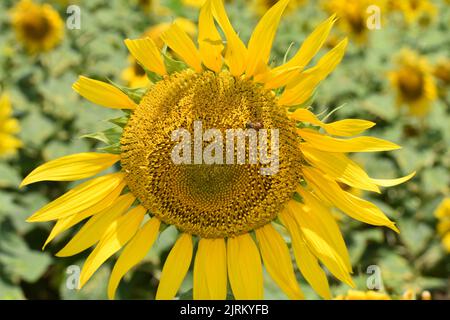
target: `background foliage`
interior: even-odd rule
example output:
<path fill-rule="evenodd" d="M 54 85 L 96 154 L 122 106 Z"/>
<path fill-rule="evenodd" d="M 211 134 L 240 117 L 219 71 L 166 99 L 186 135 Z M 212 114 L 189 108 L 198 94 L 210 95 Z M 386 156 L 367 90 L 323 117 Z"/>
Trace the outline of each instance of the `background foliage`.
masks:
<path fill-rule="evenodd" d="M 68 183 L 41 183 L 19 190 L 19 182 L 30 170 L 46 161 L 68 154 L 95 150 L 95 142 L 78 137 L 109 127 L 103 120 L 117 117 L 121 112 L 95 106 L 77 96 L 70 87 L 79 74 L 101 79 L 107 79 L 126 85 L 121 77 L 122 70 L 128 66 L 127 52 L 122 39 L 139 37 L 149 26 L 181 16 L 196 20 L 197 9 L 185 6 L 178 0 L 160 0 L 161 4 L 169 8 L 173 14 L 162 16 L 143 10 L 138 1 L 114 0 L 75 1 L 81 8 L 81 30 L 66 30 L 62 43 L 52 51 L 38 55 L 29 55 L 15 37 L 8 12 L 16 1 L 0 1 L 0 89 L 10 94 L 15 113 L 21 124 L 20 138 L 24 145 L 15 156 L 0 160 L 0 299 L 106 299 L 106 284 L 113 261 L 104 265 L 81 291 L 69 290 L 66 285 L 68 265 L 82 265 L 87 253 L 71 258 L 57 258 L 53 255 L 68 241 L 70 231 L 41 251 L 52 224 L 28 224 L 25 219 L 44 204 L 62 194 L 74 184 Z M 419 173 L 411 182 L 385 191 L 380 195 L 365 195 L 380 206 L 399 226 L 401 234 L 397 235 L 386 229 L 372 227 L 338 216 L 350 253 L 355 272 L 354 277 L 359 289 L 366 290 L 367 266 L 376 264 L 381 268 L 385 292 L 400 297 L 405 290 L 431 290 L 434 299 L 449 298 L 449 280 L 450 262 L 436 231 L 437 222 L 433 213 L 442 198 L 450 195 L 450 97 L 448 84 L 440 87 L 440 98 L 433 103 L 430 113 L 424 118 L 413 118 L 395 107 L 395 92 L 388 80 L 387 73 L 394 68 L 394 56 L 402 47 L 409 47 L 425 55 L 432 64 L 450 53 L 450 6 L 443 1 L 433 1 L 439 9 L 436 18 L 426 26 L 404 24 L 400 15 L 390 15 L 380 30 L 370 31 L 369 42 L 362 44 L 352 43 L 342 64 L 319 88 L 313 107 L 316 113 L 327 113 L 339 107 L 329 119 L 353 117 L 371 120 L 378 124 L 370 134 L 402 144 L 403 150 L 379 155 L 358 155 L 355 159 L 365 167 L 371 176 L 381 178 L 403 176 L 415 170 Z M 154 297 L 160 271 L 175 236 L 175 230 L 168 228 L 157 241 L 156 246 L 135 271 L 127 275 L 119 288 L 118 297 L 124 299 L 148 299 Z M 280 63 L 293 40 L 292 53 L 312 29 L 327 16 L 316 1 L 312 1 L 284 17 L 274 48 L 274 60 Z M 259 16 L 249 2 L 235 0 L 229 7 L 231 19 L 244 39 L 248 38 Z M 282 299 L 286 297 L 266 278 L 266 299 Z M 51 1 L 65 21 L 67 1 Z M 335 295 L 345 292 L 349 288 L 332 280 L 332 290 Z M 302 285 L 308 298 L 317 298 L 307 285 Z M 189 291 L 191 284 L 189 275 L 182 287 L 182 291 Z"/>

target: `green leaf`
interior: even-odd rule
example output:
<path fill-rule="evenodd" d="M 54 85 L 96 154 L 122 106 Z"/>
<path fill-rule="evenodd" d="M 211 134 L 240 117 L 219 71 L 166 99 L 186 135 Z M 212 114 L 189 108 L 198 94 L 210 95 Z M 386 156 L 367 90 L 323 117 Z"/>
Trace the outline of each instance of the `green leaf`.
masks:
<path fill-rule="evenodd" d="M 25 299 L 25 298 L 19 286 L 14 286 L 13 284 L 9 283 L 4 279 L 0 278 L 0 300 L 14 300 Z"/>
<path fill-rule="evenodd" d="M 414 219 L 401 219 L 399 222 L 399 228 L 401 231 L 400 236 L 403 241 L 411 253 L 416 256 L 424 250 L 433 234 L 433 230 L 425 224 L 418 221 Z"/>
<path fill-rule="evenodd" d="M 9 165 L 5 163 L 0 163 L 0 188 L 4 188 L 8 187 L 17 188 L 21 181 L 21 178 L 15 169 Z"/>
<path fill-rule="evenodd" d="M 8 277 L 14 281 L 18 281 L 20 279 L 30 282 L 35 282 L 47 269 L 51 263 L 51 257 L 46 253 L 29 249 L 25 241 L 17 234 L 13 231 L 9 223 L 3 223 L 0 229 L 1 234 L 0 239 L 0 262 L 3 272 L 8 275 Z"/>
<path fill-rule="evenodd" d="M 21 122 L 21 129 L 20 136 L 25 145 L 37 148 L 43 145 L 46 139 L 52 135 L 54 131 L 54 123 L 40 113 L 36 109 L 27 115 Z"/>

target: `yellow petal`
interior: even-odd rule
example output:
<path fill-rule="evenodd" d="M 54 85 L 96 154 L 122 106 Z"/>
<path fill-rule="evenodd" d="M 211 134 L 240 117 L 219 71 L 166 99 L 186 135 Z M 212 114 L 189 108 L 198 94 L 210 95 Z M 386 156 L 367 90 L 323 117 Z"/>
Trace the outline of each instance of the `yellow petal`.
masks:
<path fill-rule="evenodd" d="M 390 187 L 398 185 L 403 183 L 413 178 L 416 174 L 416 172 L 414 172 L 404 177 L 393 179 L 374 179 L 372 178 L 371 180 L 374 184 L 385 187 Z"/>
<path fill-rule="evenodd" d="M 329 221 L 334 218 L 315 213 L 307 206 L 303 206 L 294 201 L 288 202 L 287 210 L 297 222 L 308 245 L 316 257 L 318 257 L 322 262 L 330 271 L 336 277 L 350 286 L 355 286 L 349 274 L 351 272 L 345 259 L 338 251 L 336 245 L 331 240 L 337 236 L 335 235 L 331 236 L 327 234 L 328 230 L 322 224 L 325 219 Z M 344 253 L 348 256 L 347 252 Z"/>
<path fill-rule="evenodd" d="M 247 58 L 247 49 L 244 44 L 234 30 L 229 20 L 224 7 L 223 0 L 212 0 L 213 13 L 214 17 L 223 31 L 227 40 L 225 60 L 230 70 L 230 73 L 234 76 L 239 76 L 243 74 L 245 70 L 246 66 Z"/>
<path fill-rule="evenodd" d="M 263 275 L 260 255 L 257 247 L 253 240 L 249 234 L 245 234 L 234 238 L 228 238 L 227 243 L 228 275 L 235 300 L 259 300 L 263 299 Z"/>
<path fill-rule="evenodd" d="M 290 299 L 302 299 L 304 298 L 295 276 L 288 247 L 281 236 L 277 232 L 271 224 L 268 224 L 256 230 L 256 234 L 265 268 L 275 282 Z"/>
<path fill-rule="evenodd" d="M 82 76 L 80 76 L 78 80 L 72 86 L 75 91 L 88 100 L 98 105 L 110 108 L 117 109 L 135 109 L 137 106 L 126 94 L 117 88 L 112 85 L 108 84 L 104 82 L 92 79 Z"/>
<path fill-rule="evenodd" d="M 227 291 L 227 269 L 225 239 L 201 239 L 199 242 L 198 248 L 194 264 L 194 279 L 193 296 L 195 300 L 222 300 L 226 299 Z"/>
<path fill-rule="evenodd" d="M 395 150 L 401 148 L 401 147 L 391 142 L 373 137 L 369 137 L 365 136 L 348 139 L 341 139 L 330 137 L 310 129 L 299 129 L 298 132 L 301 137 L 306 141 L 308 146 L 315 149 L 328 152 L 348 153 L 349 152 L 374 152 Z"/>
<path fill-rule="evenodd" d="M 115 293 L 119 283 L 122 278 L 129 270 L 140 262 L 146 255 L 153 245 L 159 233 L 160 224 L 160 220 L 156 218 L 152 218 L 142 227 L 130 241 L 124 249 L 113 268 L 108 285 L 108 299 L 114 299 Z"/>
<path fill-rule="evenodd" d="M 99 267 L 111 256 L 122 248 L 134 235 L 138 229 L 142 221 L 147 210 L 141 206 L 139 206 L 129 211 L 126 215 L 124 215 L 118 218 L 114 221 L 103 235 L 100 241 L 93 251 L 89 256 L 84 264 L 80 275 L 79 288 L 83 287 L 84 285 Z"/>
<path fill-rule="evenodd" d="M 265 71 L 269 59 L 273 41 L 282 15 L 289 1 L 290 0 L 281 0 L 271 7 L 261 19 L 255 28 L 249 41 L 248 48 L 246 75 L 250 77 L 261 72 Z"/>
<path fill-rule="evenodd" d="M 22 182 L 20 186 L 21 187 L 40 181 L 71 181 L 84 179 L 95 175 L 111 166 L 121 158 L 117 155 L 105 153 L 81 153 L 63 157 L 55 160 L 50 161 L 40 166 L 31 172 Z"/>
<path fill-rule="evenodd" d="M 120 185 L 114 190 L 104 199 L 100 202 L 86 210 L 63 218 L 57 220 L 49 235 L 44 244 L 42 250 L 44 250 L 48 243 L 61 233 L 75 225 L 81 221 L 104 210 L 105 209 L 110 207 L 119 196 L 125 186 L 125 182 Z"/>
<path fill-rule="evenodd" d="M 317 70 L 308 70 L 301 73 L 301 79 L 296 86 L 291 89 L 287 88 L 280 97 L 278 101 L 280 105 L 289 106 L 293 106 L 302 104 L 308 100 L 312 95 L 317 86 L 320 81 L 318 81 Z"/>
<path fill-rule="evenodd" d="M 298 51 L 291 60 L 281 66 L 274 69 L 273 71 L 275 72 L 295 67 L 299 67 L 303 69 L 311 61 L 321 48 L 325 42 L 328 36 L 330 31 L 336 20 L 336 15 L 334 14 L 318 26 L 306 39 Z"/>
<path fill-rule="evenodd" d="M 352 273 L 352 268 L 348 251 L 338 225 L 333 215 L 330 211 L 330 208 L 325 205 L 323 199 L 319 199 L 317 196 L 306 190 L 298 186 L 297 191 L 301 196 L 305 204 L 305 207 L 310 209 L 312 213 L 316 215 L 317 220 L 325 229 L 325 237 L 338 254 L 342 259 L 345 265 L 348 272 Z"/>
<path fill-rule="evenodd" d="M 280 98 L 279 103 L 286 106 L 299 105 L 303 103 L 309 99 L 317 85 L 323 80 L 335 69 L 342 59 L 344 55 L 348 41 L 346 38 L 331 50 L 320 59 L 316 66 L 298 75 L 297 78 L 288 84 L 286 89 Z"/>
<path fill-rule="evenodd" d="M 212 12 L 212 5 L 211 0 L 207 0 L 203 6 L 200 12 L 199 21 L 199 33 L 198 37 L 199 49 L 202 60 L 204 65 L 211 70 L 216 72 L 220 72 L 223 64 L 222 57 L 222 52 L 224 48 L 221 37 L 214 23 L 214 20 Z"/>
<path fill-rule="evenodd" d="M 171 250 L 165 262 L 160 278 L 160 280 L 156 295 L 156 300 L 171 300 L 175 298 L 181 284 L 189 269 L 192 259 L 193 249 L 192 236 L 188 234 L 182 234 L 177 241 Z"/>
<path fill-rule="evenodd" d="M 305 143 L 301 148 L 302 152 L 305 157 L 314 167 L 319 168 L 331 177 L 339 181 L 355 188 L 377 192 L 379 193 L 380 191 L 376 184 L 358 164 L 353 161 L 344 154 L 335 152 L 325 152 L 311 148 Z"/>
<path fill-rule="evenodd" d="M 289 115 L 290 118 L 301 122 L 308 122 L 314 125 L 319 126 L 325 130 L 328 134 L 333 135 L 347 137 L 357 135 L 374 126 L 376 124 L 370 121 L 355 119 L 347 119 L 334 122 L 330 123 L 325 123 L 321 121 L 310 111 L 306 109 L 300 108 L 293 113 Z"/>
<path fill-rule="evenodd" d="M 115 174 L 110 174 L 90 180 L 79 185 L 62 196 L 43 207 L 26 220 L 29 222 L 37 222 L 54 220 L 66 217 L 86 210 L 104 200 L 108 195 L 112 191 L 122 184 L 124 177 L 124 173 L 113 173 Z"/>
<path fill-rule="evenodd" d="M 264 87 L 269 90 L 279 88 L 284 86 L 288 83 L 292 81 L 299 73 L 302 69 L 299 67 L 292 67 L 292 68 L 280 70 L 272 70 L 263 74 L 256 75 L 253 81 L 257 82 L 264 83 Z"/>
<path fill-rule="evenodd" d="M 312 187 L 324 196 L 338 208 L 353 218 L 371 225 L 382 226 L 386 226 L 397 232 L 399 232 L 394 223 L 388 219 L 382 211 L 375 205 L 367 201 L 357 197 L 345 191 L 343 191 L 337 183 L 331 179 L 327 177 L 317 169 L 310 167 L 304 167 L 303 172 L 306 180 Z"/>
<path fill-rule="evenodd" d="M 161 37 L 166 44 L 178 55 L 191 67 L 197 72 L 202 72 L 201 58 L 199 52 L 194 43 L 187 33 L 179 26 L 175 23 L 170 26 L 170 28 L 163 33 Z"/>
<path fill-rule="evenodd" d="M 160 49 L 156 45 L 152 39 L 147 38 L 133 40 L 127 39 L 124 42 L 130 52 L 137 61 L 145 68 L 160 75 L 166 75 L 167 73 Z"/>
<path fill-rule="evenodd" d="M 124 214 L 131 206 L 135 200 L 135 198 L 130 192 L 128 194 L 121 196 L 109 207 L 96 214 L 92 217 L 89 220 L 67 244 L 64 248 L 59 251 L 55 256 L 62 257 L 72 256 L 87 249 L 99 241 L 104 233 L 116 219 Z"/>
<path fill-rule="evenodd" d="M 308 248 L 307 245 L 295 220 L 286 210 L 278 215 L 280 219 L 291 235 L 292 246 L 297 264 L 299 269 L 312 288 L 324 299 L 330 299 L 331 295 L 327 278 L 325 273 L 320 266 L 317 259 Z"/>
<path fill-rule="evenodd" d="M 348 39 L 346 38 L 340 42 L 332 49 L 328 52 L 318 61 L 317 65 L 313 68 L 315 76 L 314 79 L 318 83 L 327 77 L 330 73 L 334 71 L 334 70 L 341 61 L 345 53 L 348 43 Z M 291 87 L 295 87 L 296 83 L 294 79 L 293 83 L 288 84 Z"/>
<path fill-rule="evenodd" d="M 287 205 L 287 210 L 296 221 L 310 249 L 330 271 L 337 278 L 350 286 L 354 287 L 354 284 L 349 274 L 350 270 L 349 271 L 344 260 L 337 251 L 336 248 L 327 236 L 326 231 L 320 223 L 321 222 L 311 209 L 306 206 L 302 206 L 292 201 Z"/>

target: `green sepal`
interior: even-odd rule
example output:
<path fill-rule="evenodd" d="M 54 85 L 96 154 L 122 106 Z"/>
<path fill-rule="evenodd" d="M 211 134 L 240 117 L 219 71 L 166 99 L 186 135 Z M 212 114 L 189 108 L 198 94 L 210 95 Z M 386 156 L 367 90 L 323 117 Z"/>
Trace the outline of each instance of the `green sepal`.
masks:
<path fill-rule="evenodd" d="M 114 127 L 109 129 L 102 131 L 84 135 L 80 137 L 83 138 L 87 138 L 97 140 L 109 145 L 115 144 L 115 143 L 119 142 L 122 134 L 122 129 L 120 128 Z"/>
<path fill-rule="evenodd" d="M 144 68 L 145 71 L 148 78 L 152 83 L 156 83 L 162 80 L 162 77 L 156 73 Z"/>
<path fill-rule="evenodd" d="M 303 199 L 299 193 L 295 192 L 292 198 L 292 199 L 296 201 L 296 202 L 303 203 Z"/>
<path fill-rule="evenodd" d="M 143 88 L 129 88 L 118 84 L 109 79 L 108 80 L 111 84 L 116 87 L 123 92 L 131 99 L 136 103 L 137 103 L 138 105 L 142 98 L 148 90 L 149 89 L 145 87 Z"/>
<path fill-rule="evenodd" d="M 121 149 L 120 140 L 119 142 L 106 146 L 107 147 L 98 148 L 98 150 L 109 153 L 116 154 L 121 154 Z"/>
<path fill-rule="evenodd" d="M 164 63 L 166 67 L 167 72 L 170 74 L 177 72 L 180 72 L 188 68 L 188 67 L 185 63 L 181 61 L 175 60 L 166 53 L 163 53 Z"/>
<path fill-rule="evenodd" d="M 125 127 L 129 120 L 129 115 L 125 115 L 127 116 L 124 116 L 117 118 L 106 120 L 111 123 L 112 123 L 117 126 L 123 129 Z"/>

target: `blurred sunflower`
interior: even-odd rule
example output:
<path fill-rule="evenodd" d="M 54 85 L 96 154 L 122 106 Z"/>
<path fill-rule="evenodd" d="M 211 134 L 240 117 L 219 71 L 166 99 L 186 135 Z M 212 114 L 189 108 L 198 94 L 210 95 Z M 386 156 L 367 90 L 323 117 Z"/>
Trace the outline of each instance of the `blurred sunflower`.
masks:
<path fill-rule="evenodd" d="M 390 72 L 388 76 L 392 85 L 396 89 L 397 97 L 397 106 L 407 105 L 409 109 L 409 114 L 417 116 L 423 116 L 427 114 L 432 104 L 437 99 L 437 88 L 432 73 L 432 69 L 425 57 L 421 57 L 416 53 L 407 49 L 403 49 L 397 58 L 397 62 L 398 68 L 394 71 Z"/>
<path fill-rule="evenodd" d="M 258 14 L 262 16 L 263 15 L 276 3 L 280 1 L 278 0 L 253 0 L 253 6 Z M 285 11 L 287 13 L 292 12 L 297 9 L 301 6 L 306 4 L 307 0 L 291 0 Z"/>
<path fill-rule="evenodd" d="M 63 37 L 64 25 L 57 11 L 54 10 L 50 4 L 37 4 L 29 0 L 22 0 L 11 10 L 12 24 L 18 39 L 27 49 L 31 53 L 37 53 L 47 51 L 52 49 L 60 43 Z"/>
<path fill-rule="evenodd" d="M 353 286 L 350 259 L 340 230 L 328 208 L 336 207 L 352 217 L 366 223 L 398 230 L 377 206 L 342 190 L 338 182 L 357 188 L 379 192 L 379 186 L 393 186 L 408 180 L 413 176 L 390 180 L 372 179 L 345 154 L 352 152 L 373 152 L 399 149 L 398 145 L 374 137 L 360 136 L 350 139 L 375 125 L 371 122 L 354 118 L 325 124 L 310 111 L 299 107 L 308 101 L 316 88 L 340 63 L 347 45 L 346 38 L 328 52 L 312 68 L 306 68 L 323 45 L 335 21 L 335 15 L 321 23 L 304 42 L 293 58 L 286 63 L 272 69 L 267 65 L 278 24 L 289 0 L 278 1 L 260 20 L 246 46 L 240 39 L 229 21 L 222 0 L 207 0 L 200 11 L 198 47 L 185 31 L 176 23 L 163 33 L 162 40 L 183 61 L 176 61 L 164 55 L 151 38 L 124 41 L 135 59 L 158 81 L 140 98 L 112 85 L 81 76 L 73 87 L 81 96 L 101 106 L 125 110 L 125 117 L 113 121 L 124 130 L 111 137 L 110 153 L 86 153 L 67 156 L 42 165 L 29 174 L 22 182 L 22 186 L 41 181 L 69 181 L 90 178 L 120 161 L 120 172 L 97 177 L 81 184 L 36 212 L 27 221 L 32 222 L 57 221 L 45 244 L 63 231 L 85 219 L 90 218 L 57 256 L 71 256 L 97 244 L 85 262 L 80 275 L 80 288 L 107 259 L 124 247 L 112 271 L 108 287 L 108 297 L 113 298 L 122 276 L 143 259 L 159 234 L 161 224 L 175 226 L 181 233 L 165 261 L 156 295 L 157 299 L 174 299 L 190 266 L 194 249 L 194 240 L 198 240 L 193 271 L 193 299 L 226 299 L 228 280 L 235 299 L 263 299 L 263 276 L 261 259 L 268 273 L 285 294 L 292 299 L 302 299 L 303 295 L 296 278 L 288 246 L 278 230 L 284 226 L 291 238 L 293 251 L 300 271 L 318 294 L 326 299 L 331 297 L 327 277 L 319 262 L 341 281 Z M 192 135 L 194 123 L 201 119 L 203 128 L 215 128 L 223 132 L 228 129 L 244 129 L 249 122 L 259 121 L 266 129 L 279 129 L 279 171 L 272 175 L 261 175 L 264 164 L 174 164 L 171 156 L 176 143 L 170 139 L 175 129 L 186 128 Z M 220 26 L 226 39 L 226 48 L 214 21 Z"/>
<path fill-rule="evenodd" d="M 417 290 L 412 289 L 408 289 L 403 293 L 401 299 L 399 300 L 418 300 L 418 297 Z M 420 300 L 432 300 L 432 297 L 430 292 L 426 290 L 420 293 Z"/>
<path fill-rule="evenodd" d="M 435 211 L 435 216 L 439 221 L 437 228 L 438 232 L 442 237 L 442 242 L 447 252 L 450 252 L 450 198 L 445 198 L 440 204 Z"/>
<path fill-rule="evenodd" d="M 407 23 L 409 24 L 417 22 L 420 24 L 425 26 L 429 24 L 436 15 L 437 11 L 436 7 L 428 0 L 404 0 L 400 1 L 391 1 L 392 5 L 391 4 L 392 9 L 401 12 Z"/>
<path fill-rule="evenodd" d="M 19 124 L 17 120 L 12 117 L 12 107 L 8 95 L 2 94 L 0 97 L 0 157 L 12 154 L 22 145 L 21 141 L 14 137 L 14 134 L 18 133 L 19 129 Z"/>
<path fill-rule="evenodd" d="M 144 12 L 151 13 L 160 16 L 167 16 L 172 14 L 170 13 L 172 13 L 170 9 L 162 5 L 160 0 L 136 0 L 138 5 L 142 8 Z"/>
<path fill-rule="evenodd" d="M 334 298 L 334 300 L 393 300 L 388 294 L 371 290 L 365 291 L 352 290 L 348 290 L 348 292 L 344 295 L 340 295 Z M 406 290 L 400 298 L 395 298 L 395 300 L 416 300 L 418 299 L 415 291 L 411 289 Z M 429 291 L 423 291 L 420 296 L 420 300 L 431 300 L 431 295 Z"/>
<path fill-rule="evenodd" d="M 132 88 L 140 88 L 147 87 L 150 83 L 150 82 L 145 71 L 131 54 L 128 58 L 130 64 L 122 73 L 122 79 L 126 81 L 128 86 Z M 164 47 L 164 43 L 161 37 L 162 33 L 169 29 L 172 23 L 164 22 L 151 27 L 144 32 L 141 38 L 149 38 L 153 40 L 157 47 L 161 49 Z M 195 24 L 189 20 L 184 18 L 177 18 L 173 21 L 179 26 L 192 38 L 194 37 L 197 32 L 197 28 Z"/>
<path fill-rule="evenodd" d="M 334 300 L 391 300 L 391 297 L 385 293 L 373 291 L 371 290 L 367 291 L 349 290 L 348 291 L 345 295 L 340 295 L 334 298 Z"/>
<path fill-rule="evenodd" d="M 450 58 L 442 58 L 438 60 L 433 69 L 433 74 L 443 85 L 448 86 L 450 83 Z"/>
<path fill-rule="evenodd" d="M 187 6 L 198 8 L 201 8 L 205 2 L 207 0 L 182 0 L 182 3 Z M 234 1 L 235 0 L 225 0 L 225 3 L 230 3 Z"/>
<path fill-rule="evenodd" d="M 326 0 L 322 1 L 322 5 L 327 12 L 332 13 L 336 13 L 339 19 L 338 24 L 339 28 L 346 34 L 347 34 L 358 43 L 361 44 L 367 42 L 369 33 L 371 31 L 367 26 L 367 20 L 369 17 L 368 8 L 374 5 L 378 6 L 382 13 L 386 5 L 385 0 Z"/>

